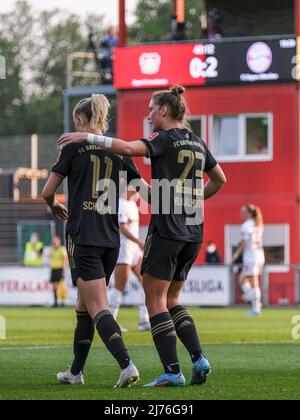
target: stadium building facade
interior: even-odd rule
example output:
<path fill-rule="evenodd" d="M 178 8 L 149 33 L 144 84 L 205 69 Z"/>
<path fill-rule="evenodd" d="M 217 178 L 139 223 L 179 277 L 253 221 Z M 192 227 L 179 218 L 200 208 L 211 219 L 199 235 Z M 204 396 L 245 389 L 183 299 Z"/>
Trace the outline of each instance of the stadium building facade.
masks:
<path fill-rule="evenodd" d="M 300 136 L 299 120 L 300 101 L 297 51 L 300 45 L 300 0 L 270 1 L 207 0 L 206 7 L 209 17 L 209 10 L 217 10 L 222 17 L 222 34 L 218 36 L 210 35 L 210 39 L 149 45 L 125 46 L 124 1 L 120 1 L 121 46 L 116 50 L 114 76 L 118 105 L 118 136 L 129 141 L 152 134 L 147 118 L 149 100 L 153 91 L 181 83 L 186 87 L 192 128 L 207 142 L 209 148 L 222 166 L 228 178 L 228 182 L 222 193 L 207 202 L 205 212 L 205 241 L 215 241 L 226 263 L 230 263 L 232 254 L 240 239 L 240 206 L 252 202 L 261 207 L 265 222 L 264 242 L 269 272 L 269 295 L 271 304 L 296 303 L 297 295 L 295 276 L 296 270 L 292 265 L 300 262 Z M 151 175 L 151 167 L 148 160 L 137 159 L 138 167 L 148 181 Z M 150 217 L 142 216 L 142 224 L 147 225 Z M 203 252 L 198 262 L 203 262 Z"/>

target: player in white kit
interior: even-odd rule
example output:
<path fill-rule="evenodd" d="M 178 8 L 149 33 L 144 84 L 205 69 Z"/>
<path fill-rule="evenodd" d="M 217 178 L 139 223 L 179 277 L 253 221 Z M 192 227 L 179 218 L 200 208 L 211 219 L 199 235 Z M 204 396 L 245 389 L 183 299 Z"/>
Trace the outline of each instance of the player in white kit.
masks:
<path fill-rule="evenodd" d="M 265 261 L 262 239 L 263 235 L 263 218 L 260 208 L 252 204 L 249 204 L 242 207 L 241 212 L 241 217 L 244 222 L 241 228 L 242 241 L 239 247 L 233 256 L 233 264 L 242 254 L 243 258 L 243 268 L 240 277 L 240 283 L 243 294 L 243 299 L 246 301 L 251 302 L 252 310 L 248 315 L 253 316 L 257 316 L 261 314 L 261 291 L 259 281 L 259 275 L 261 274 Z"/>
<path fill-rule="evenodd" d="M 136 203 L 140 197 L 135 190 L 129 187 L 120 199 L 119 210 L 119 221 L 121 237 L 121 246 L 118 261 L 115 270 L 115 285 L 110 292 L 110 310 L 114 317 L 117 318 L 122 301 L 122 296 L 129 278 L 131 270 L 142 285 L 141 266 L 144 248 L 144 244 L 139 238 L 139 211 Z M 150 326 L 148 311 L 145 304 L 145 298 L 143 294 L 143 301 L 140 305 L 140 318 L 138 328 L 141 331 L 147 331 L 151 329 Z M 126 329 L 122 328 L 123 332 L 126 332 Z"/>

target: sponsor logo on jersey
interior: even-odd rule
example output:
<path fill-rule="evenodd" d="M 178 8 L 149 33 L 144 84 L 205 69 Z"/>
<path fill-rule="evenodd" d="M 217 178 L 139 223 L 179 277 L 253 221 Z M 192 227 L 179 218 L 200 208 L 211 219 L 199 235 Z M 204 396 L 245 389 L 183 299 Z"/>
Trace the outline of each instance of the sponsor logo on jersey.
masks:
<path fill-rule="evenodd" d="M 151 141 L 158 137 L 159 135 L 160 134 L 156 132 L 154 133 L 153 133 L 149 136 L 148 136 L 147 140 Z"/>

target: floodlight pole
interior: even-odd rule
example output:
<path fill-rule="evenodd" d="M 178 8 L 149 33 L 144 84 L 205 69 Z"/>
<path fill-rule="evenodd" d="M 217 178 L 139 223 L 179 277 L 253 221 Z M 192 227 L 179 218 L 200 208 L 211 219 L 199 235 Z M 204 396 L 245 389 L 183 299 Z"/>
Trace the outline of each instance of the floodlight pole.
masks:
<path fill-rule="evenodd" d="M 185 0 L 174 0 L 173 2 L 174 12 L 174 16 L 176 16 L 178 24 L 184 24 L 185 22 Z"/>
<path fill-rule="evenodd" d="M 127 43 L 127 35 L 126 16 L 126 0 L 119 0 L 119 46 L 125 46 Z"/>
<path fill-rule="evenodd" d="M 172 40 L 184 40 L 185 38 L 185 0 L 173 0 L 172 24 Z"/>
<path fill-rule="evenodd" d="M 296 61 L 295 59 L 296 70 L 295 74 L 298 82 L 297 85 L 297 120 L 296 118 L 297 124 L 297 138 L 298 154 L 297 158 L 298 170 L 298 186 L 297 201 L 298 237 L 298 251 L 300 248 L 300 0 L 294 0 L 294 17 L 295 17 L 294 21 L 296 37 Z"/>
<path fill-rule="evenodd" d="M 295 25 L 295 30 L 297 37 L 300 36 L 300 1 L 298 0 L 294 0 L 294 11 L 295 17 L 294 21 Z"/>
<path fill-rule="evenodd" d="M 31 169 L 35 172 L 38 168 L 38 136 L 34 133 L 31 137 Z M 32 199 L 37 199 L 38 195 L 38 180 L 33 175 L 31 182 L 31 195 Z"/>

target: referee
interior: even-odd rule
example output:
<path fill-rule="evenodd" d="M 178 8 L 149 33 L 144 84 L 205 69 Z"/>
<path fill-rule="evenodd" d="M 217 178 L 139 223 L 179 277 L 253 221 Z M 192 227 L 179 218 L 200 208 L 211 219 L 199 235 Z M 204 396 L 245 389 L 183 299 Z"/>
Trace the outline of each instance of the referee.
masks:
<path fill-rule="evenodd" d="M 67 265 L 67 254 L 65 249 L 62 245 L 60 238 L 56 236 L 53 240 L 52 245 L 50 256 L 50 266 L 51 270 L 50 283 L 52 284 L 54 299 L 54 303 L 53 307 L 58 307 L 58 300 L 57 291 L 60 283 L 64 277 L 64 272 Z"/>

